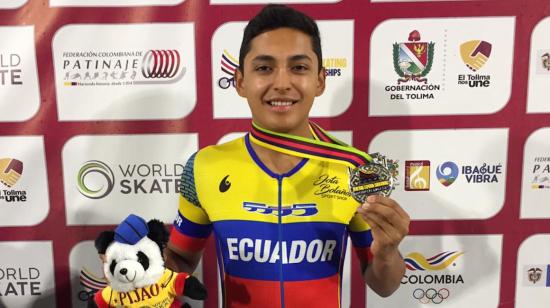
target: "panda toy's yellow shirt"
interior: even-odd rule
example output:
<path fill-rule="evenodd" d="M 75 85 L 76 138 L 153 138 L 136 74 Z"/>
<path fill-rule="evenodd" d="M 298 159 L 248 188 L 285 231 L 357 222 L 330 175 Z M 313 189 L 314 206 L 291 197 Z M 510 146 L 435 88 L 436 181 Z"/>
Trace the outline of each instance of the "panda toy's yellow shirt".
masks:
<path fill-rule="evenodd" d="M 176 299 L 176 297 L 183 294 L 184 289 L 185 279 L 190 276 L 186 273 L 176 273 L 166 268 L 161 278 L 154 284 L 149 285 L 145 287 L 139 288 L 126 292 L 119 292 L 113 289 L 109 286 L 97 292 L 95 296 L 95 301 L 100 308 L 107 307 L 149 307 L 153 308 L 170 307 L 181 307 L 181 302 Z"/>

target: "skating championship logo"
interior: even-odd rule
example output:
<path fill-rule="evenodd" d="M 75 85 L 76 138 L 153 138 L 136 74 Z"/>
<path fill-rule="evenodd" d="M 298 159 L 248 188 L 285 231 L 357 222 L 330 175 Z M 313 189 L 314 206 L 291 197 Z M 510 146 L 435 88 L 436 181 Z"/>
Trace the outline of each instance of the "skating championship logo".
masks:
<path fill-rule="evenodd" d="M 0 182 L 9 188 L 10 188 L 16 184 L 20 178 L 23 172 L 23 163 L 19 160 L 11 158 L 0 158 Z"/>
<path fill-rule="evenodd" d="M 408 271 L 420 271 L 423 273 L 413 274 L 406 273 L 401 282 L 403 284 L 417 285 L 418 287 L 413 290 L 412 295 L 413 298 L 423 304 L 440 304 L 451 295 L 452 285 L 464 284 L 464 280 L 461 274 L 424 274 L 424 272 L 428 272 L 445 270 L 452 265 L 455 265 L 455 261 L 465 252 L 455 251 L 446 251 L 427 258 L 420 253 L 416 252 L 409 253 L 404 260 Z M 443 284 L 447 285 L 444 287 L 440 286 Z"/>
<path fill-rule="evenodd" d="M 430 188 L 430 161 L 424 160 L 426 161 L 405 161 L 405 191 L 428 191 Z"/>
<path fill-rule="evenodd" d="M 447 161 L 438 166 L 436 170 L 436 175 L 438 179 L 441 184 L 447 187 L 454 183 L 457 178 L 459 174 L 459 169 L 457 165 L 453 162 L 449 161 Z"/>
<path fill-rule="evenodd" d="M 186 68 L 182 66 L 180 54 L 178 50 L 150 50 L 144 51 L 136 50 L 134 51 L 126 51 L 112 52 L 108 51 L 62 52 L 62 71 L 64 72 L 63 83 L 66 86 L 125 86 L 151 84 L 168 84 L 177 82 L 186 74 Z"/>
<path fill-rule="evenodd" d="M 223 89 L 227 89 L 231 86 L 235 87 L 235 73 L 239 65 L 239 61 L 234 57 L 225 49 L 224 50 L 221 60 L 221 70 L 228 76 L 222 77 L 218 80 L 218 86 Z"/>
<path fill-rule="evenodd" d="M 108 195 L 113 190 L 115 178 L 112 169 L 101 161 L 91 160 L 84 163 L 79 170 L 77 177 L 77 188 L 81 194 L 91 199 L 100 199 Z"/>
<path fill-rule="evenodd" d="M 343 72 L 347 66 L 347 59 L 345 58 L 324 58 L 322 62 L 323 62 L 323 66 L 325 69 L 325 75 L 328 77 L 337 77 L 342 76 Z"/>
<path fill-rule="evenodd" d="M 108 285 L 108 281 L 103 276 L 102 278 L 98 277 L 93 274 L 88 270 L 86 268 L 82 268 L 80 272 L 80 284 L 83 289 L 78 293 L 78 297 L 80 301 L 86 302 L 95 295 L 96 292 L 102 289 Z"/>
<path fill-rule="evenodd" d="M 433 61 L 435 43 L 420 42 L 421 39 L 420 34 L 416 29 L 409 34 L 408 41 L 410 42 L 395 43 L 393 46 L 393 58 L 394 70 L 401 78 L 398 79 L 398 84 L 405 83 L 411 81 L 423 82 L 425 85 L 428 79 L 424 77 L 430 72 Z"/>
<path fill-rule="evenodd" d="M 471 40 L 464 43 L 460 45 L 460 54 L 463 61 L 468 68 L 474 72 L 475 72 L 482 68 L 485 64 L 489 58 L 491 54 L 492 45 L 488 42 L 479 40 Z"/>

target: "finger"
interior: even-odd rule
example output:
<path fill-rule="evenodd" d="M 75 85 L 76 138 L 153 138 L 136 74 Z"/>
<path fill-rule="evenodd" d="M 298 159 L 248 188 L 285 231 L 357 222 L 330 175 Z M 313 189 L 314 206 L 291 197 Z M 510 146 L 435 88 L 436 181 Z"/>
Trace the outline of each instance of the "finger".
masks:
<path fill-rule="evenodd" d="M 364 207 L 365 214 L 374 213 L 380 216 L 400 232 L 403 234 L 408 234 L 408 230 L 409 220 L 400 216 L 394 208 L 385 206 L 379 203 L 373 203 L 375 204 L 370 204 Z"/>
<path fill-rule="evenodd" d="M 373 231 L 373 238 L 377 238 L 376 235 L 378 235 L 378 240 L 382 240 L 383 242 L 398 243 L 404 238 L 405 234 L 398 229 L 390 223 L 383 217 L 377 214 L 373 213 L 369 213 L 367 216 L 367 222 L 371 221 L 370 222 L 371 227 Z M 386 239 L 381 239 L 380 236 L 381 235 Z"/>
<path fill-rule="evenodd" d="M 410 218 L 407 212 L 393 199 L 380 195 L 372 195 L 367 198 L 367 203 L 380 203 L 384 205 L 392 208 L 402 217 L 409 220 Z"/>

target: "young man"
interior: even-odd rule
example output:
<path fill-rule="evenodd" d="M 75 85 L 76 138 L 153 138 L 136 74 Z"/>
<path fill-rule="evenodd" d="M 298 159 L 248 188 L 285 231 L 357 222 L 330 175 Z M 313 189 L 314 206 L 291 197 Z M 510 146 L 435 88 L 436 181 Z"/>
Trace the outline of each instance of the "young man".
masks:
<path fill-rule="evenodd" d="M 301 13 L 282 5 L 268 5 L 246 26 L 240 53 L 240 66 L 235 77 L 238 94 L 248 100 L 254 123 L 251 133 L 235 141 L 202 149 L 190 158 L 185 168 L 179 209 L 167 252 L 167 264 L 175 270 L 192 272 L 200 259 L 205 241 L 214 229 L 225 307 L 340 307 L 341 280 L 346 243 L 349 235 L 361 262 L 364 279 L 371 288 L 382 296 L 389 296 L 397 289 L 405 270 L 404 262 L 398 250 L 399 243 L 408 232 L 409 217 L 394 200 L 379 195 L 371 196 L 362 206 L 350 196 L 348 185 L 350 168 L 333 160 L 298 154 L 303 149 L 314 148 L 318 139 L 330 142 L 330 137 L 308 119 L 308 114 L 315 98 L 323 93 L 325 86 L 325 72 L 323 68 L 319 32 L 315 22 Z"/>

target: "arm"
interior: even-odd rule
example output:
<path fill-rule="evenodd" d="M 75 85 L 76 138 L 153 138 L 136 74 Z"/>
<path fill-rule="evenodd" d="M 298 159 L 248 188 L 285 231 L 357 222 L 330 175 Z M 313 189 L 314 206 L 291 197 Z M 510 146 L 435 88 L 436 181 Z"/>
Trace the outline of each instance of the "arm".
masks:
<path fill-rule="evenodd" d="M 360 206 L 357 211 L 360 215 L 371 227 L 373 239 L 370 249 L 372 257 L 368 265 L 365 260 L 361 260 L 361 265 L 364 279 L 368 286 L 379 295 L 385 297 L 391 295 L 400 285 L 401 280 L 405 272 L 405 264 L 398 250 L 398 245 L 408 233 L 409 229 L 410 217 L 393 199 L 381 196 L 369 196 L 366 203 Z"/>
<path fill-rule="evenodd" d="M 185 272 L 190 274 L 194 272 L 202 256 L 202 251 L 196 252 L 183 251 L 171 243 L 168 243 L 168 247 L 164 250 L 165 256 L 165 263 L 166 267 L 176 272 Z"/>

